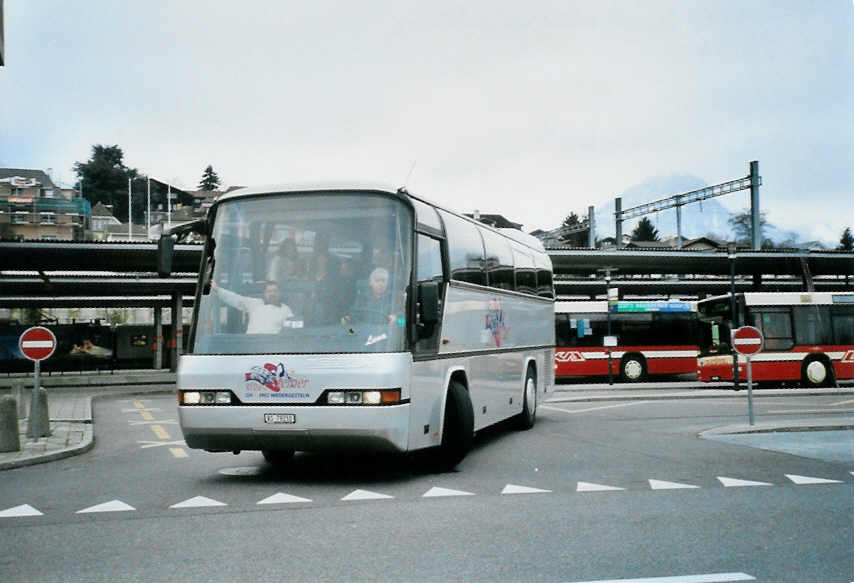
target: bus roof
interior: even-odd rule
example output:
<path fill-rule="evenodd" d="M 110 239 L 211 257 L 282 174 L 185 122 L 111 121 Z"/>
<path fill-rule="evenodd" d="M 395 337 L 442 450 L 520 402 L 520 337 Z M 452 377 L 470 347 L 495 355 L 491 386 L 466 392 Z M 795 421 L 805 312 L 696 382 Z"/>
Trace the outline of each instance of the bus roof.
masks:
<path fill-rule="evenodd" d="M 844 303 L 854 303 L 854 292 L 746 292 L 736 294 L 736 296 L 743 296 L 746 305 L 783 305 L 826 305 Z M 707 302 L 729 300 L 729 293 L 700 300 L 700 302 Z"/>
<path fill-rule="evenodd" d="M 235 198 L 263 194 L 330 191 L 365 191 L 382 192 L 397 196 L 399 187 L 395 187 L 387 183 L 375 182 L 343 181 L 331 181 L 327 182 L 298 182 L 263 185 L 241 188 L 224 194 L 219 197 L 218 202 Z"/>
<path fill-rule="evenodd" d="M 696 302 L 692 302 L 677 300 L 655 300 L 651 301 L 618 301 L 616 313 L 680 312 L 689 312 L 696 311 Z M 607 309 L 607 302 L 603 300 L 593 301 L 555 301 L 555 313 L 605 313 Z"/>

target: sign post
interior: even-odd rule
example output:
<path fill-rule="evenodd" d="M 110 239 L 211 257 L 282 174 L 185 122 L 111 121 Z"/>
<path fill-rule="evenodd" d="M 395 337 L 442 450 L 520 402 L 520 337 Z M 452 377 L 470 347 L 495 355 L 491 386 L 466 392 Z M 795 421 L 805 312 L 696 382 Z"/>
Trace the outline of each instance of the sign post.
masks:
<path fill-rule="evenodd" d="M 28 359 L 34 361 L 34 385 L 32 413 L 33 430 L 34 440 L 38 441 L 39 434 L 38 421 L 39 417 L 38 412 L 40 376 L 40 361 L 48 358 L 54 353 L 57 343 L 55 335 L 47 328 L 37 326 L 24 330 L 19 339 L 19 351 Z"/>
<path fill-rule="evenodd" d="M 761 351 L 763 347 L 763 338 L 761 333 L 757 328 L 750 326 L 743 326 L 736 329 L 732 332 L 732 345 L 735 351 L 746 358 L 746 366 L 748 390 L 749 424 L 754 426 L 754 414 L 752 390 L 752 380 L 751 357 Z"/>

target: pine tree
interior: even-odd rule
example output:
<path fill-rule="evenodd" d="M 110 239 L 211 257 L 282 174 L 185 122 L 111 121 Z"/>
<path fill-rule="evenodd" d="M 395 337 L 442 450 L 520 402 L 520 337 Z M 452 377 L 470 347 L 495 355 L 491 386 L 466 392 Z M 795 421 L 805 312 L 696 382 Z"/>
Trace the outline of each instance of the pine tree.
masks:
<path fill-rule="evenodd" d="M 852 236 L 851 227 L 846 227 L 842 234 L 840 240 L 840 244 L 836 249 L 850 251 L 854 250 L 854 236 Z"/>
<path fill-rule="evenodd" d="M 631 241 L 659 241 L 659 234 L 657 230 L 649 219 L 648 217 L 643 217 L 633 231 L 631 235 Z"/>
<path fill-rule="evenodd" d="M 201 180 L 197 187 L 201 190 L 209 191 L 216 190 L 221 184 L 220 178 L 213 169 L 212 165 L 208 165 L 205 169 Z"/>

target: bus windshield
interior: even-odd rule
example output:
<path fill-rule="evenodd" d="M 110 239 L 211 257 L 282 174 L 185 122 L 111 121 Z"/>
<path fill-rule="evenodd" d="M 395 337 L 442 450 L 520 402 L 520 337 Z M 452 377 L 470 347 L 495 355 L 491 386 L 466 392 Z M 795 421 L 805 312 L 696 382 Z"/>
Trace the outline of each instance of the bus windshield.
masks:
<path fill-rule="evenodd" d="M 395 352 L 405 350 L 406 293 L 411 271 L 411 232 L 413 228 L 412 211 L 402 201 L 387 195 L 353 191 L 266 195 L 223 201 L 216 211 L 208 251 L 201 274 L 203 286 L 190 353 L 201 354 L 337 353 L 344 352 Z"/>

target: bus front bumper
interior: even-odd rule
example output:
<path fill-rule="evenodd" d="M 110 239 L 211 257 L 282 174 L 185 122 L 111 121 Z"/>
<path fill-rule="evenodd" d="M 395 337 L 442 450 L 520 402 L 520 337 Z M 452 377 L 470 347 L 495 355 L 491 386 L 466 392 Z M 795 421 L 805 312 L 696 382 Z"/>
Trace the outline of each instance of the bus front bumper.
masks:
<path fill-rule="evenodd" d="M 298 407 L 238 406 L 178 406 L 179 420 L 188 448 L 212 451 L 265 450 L 323 451 L 328 452 L 355 450 L 383 452 L 405 452 L 408 448 L 409 419 L 410 413 L 408 404 L 389 406 L 302 406 Z M 267 423 L 270 414 L 294 415 L 294 423 Z"/>

